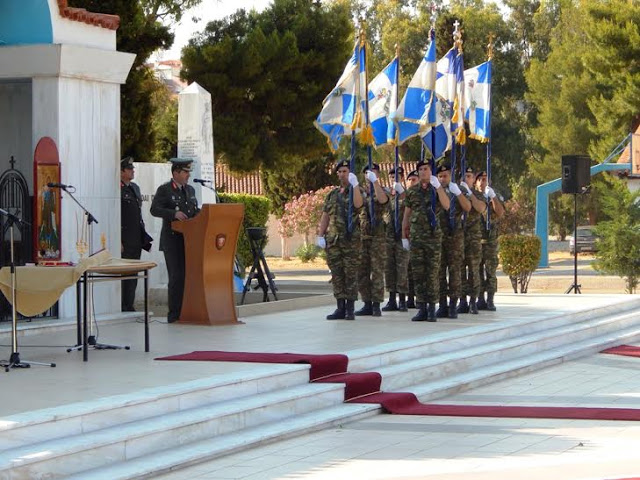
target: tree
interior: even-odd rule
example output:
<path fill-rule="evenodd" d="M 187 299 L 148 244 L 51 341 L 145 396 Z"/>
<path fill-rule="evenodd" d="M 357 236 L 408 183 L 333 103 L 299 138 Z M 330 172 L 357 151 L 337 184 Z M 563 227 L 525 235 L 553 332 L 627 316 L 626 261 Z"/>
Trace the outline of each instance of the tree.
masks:
<path fill-rule="evenodd" d="M 220 158 L 234 171 L 254 171 L 258 168 L 280 171 L 301 160 L 322 155 L 326 149 L 326 142 L 313 126 L 313 121 L 319 112 L 323 98 L 332 90 L 348 59 L 353 45 L 353 28 L 350 22 L 348 6 L 343 3 L 324 4 L 318 1 L 294 0 L 275 0 L 267 9 L 260 13 L 241 10 L 222 20 L 210 22 L 202 33 L 190 41 L 183 51 L 183 77 L 189 81 L 196 81 L 212 94 L 213 129 Z"/>
<path fill-rule="evenodd" d="M 640 279 L 640 190 L 632 194 L 626 188 L 615 195 L 605 196 L 605 203 L 608 209 L 617 213 L 611 220 L 600 223 L 594 230 L 599 237 L 596 259 L 593 265 L 596 270 L 604 273 L 616 275 L 624 278 L 626 282 L 626 292 L 631 294 L 636 292 Z"/>

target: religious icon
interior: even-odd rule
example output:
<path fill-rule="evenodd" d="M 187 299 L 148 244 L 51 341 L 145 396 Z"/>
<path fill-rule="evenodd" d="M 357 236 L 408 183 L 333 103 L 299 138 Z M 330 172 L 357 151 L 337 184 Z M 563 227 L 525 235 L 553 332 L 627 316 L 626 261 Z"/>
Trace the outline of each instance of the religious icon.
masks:
<path fill-rule="evenodd" d="M 59 166 L 55 165 L 39 165 L 37 169 L 37 184 L 39 187 L 37 194 L 36 225 L 37 231 L 36 235 L 38 258 L 42 260 L 56 260 L 60 258 L 60 190 L 48 187 L 48 184 L 59 178 Z"/>

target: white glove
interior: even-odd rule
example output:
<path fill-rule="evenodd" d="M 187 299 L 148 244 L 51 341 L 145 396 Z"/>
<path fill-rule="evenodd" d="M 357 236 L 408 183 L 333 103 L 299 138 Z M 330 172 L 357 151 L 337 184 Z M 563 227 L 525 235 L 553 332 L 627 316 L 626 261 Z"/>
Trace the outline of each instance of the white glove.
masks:
<path fill-rule="evenodd" d="M 455 195 L 456 196 L 460 195 L 462 193 L 460 188 L 459 187 L 456 183 L 450 182 L 449 185 L 449 191 Z"/>
<path fill-rule="evenodd" d="M 441 185 L 437 177 L 433 175 L 431 175 L 430 180 L 430 184 L 436 189 L 440 188 L 441 186 Z"/>
<path fill-rule="evenodd" d="M 354 173 L 349 173 L 348 180 L 350 184 L 354 187 L 358 186 L 359 184 L 357 177 Z"/>
<path fill-rule="evenodd" d="M 399 194 L 402 194 L 404 191 L 405 190 L 401 184 L 402 183 L 396 182 L 393 185 L 394 190 Z"/>
<path fill-rule="evenodd" d="M 326 249 L 326 241 L 324 237 L 322 236 L 317 236 L 316 239 L 316 245 L 322 249 Z"/>
<path fill-rule="evenodd" d="M 370 182 L 375 183 L 378 179 L 376 175 L 373 171 L 369 170 L 367 170 L 366 173 L 366 177 Z"/>
<path fill-rule="evenodd" d="M 460 187 L 463 187 L 470 196 L 471 192 L 471 191 L 469 187 L 465 182 L 461 182 L 460 185 Z"/>
<path fill-rule="evenodd" d="M 407 250 L 408 252 L 410 249 L 410 243 L 408 239 L 404 238 L 400 241 L 402 241 L 402 245 L 403 249 Z"/>
<path fill-rule="evenodd" d="M 485 195 L 491 200 L 496 197 L 496 193 L 495 192 L 490 186 L 486 186 L 485 191 Z"/>

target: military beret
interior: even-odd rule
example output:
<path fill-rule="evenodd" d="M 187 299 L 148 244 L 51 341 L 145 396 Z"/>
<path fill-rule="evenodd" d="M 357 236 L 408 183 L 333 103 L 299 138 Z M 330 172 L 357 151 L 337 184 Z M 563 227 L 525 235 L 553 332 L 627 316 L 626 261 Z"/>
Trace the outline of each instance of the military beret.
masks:
<path fill-rule="evenodd" d="M 398 171 L 398 175 L 404 175 L 404 169 L 402 166 L 398 166 L 397 171 Z M 389 171 L 389 175 L 395 175 L 396 170 L 397 169 L 393 168 Z"/>
<path fill-rule="evenodd" d="M 340 168 L 345 167 L 349 168 L 350 170 L 350 162 L 346 159 L 340 159 L 336 164 L 334 170 L 334 172 L 337 172 Z"/>
<path fill-rule="evenodd" d="M 133 169 L 134 167 L 133 163 L 134 159 L 132 157 L 128 156 L 126 157 L 125 157 L 121 160 L 120 165 L 121 170 L 128 169 Z"/>
<path fill-rule="evenodd" d="M 176 170 L 179 169 L 185 171 L 190 172 L 192 168 L 193 159 L 187 158 L 172 158 L 168 161 L 170 161 L 172 165 L 172 170 Z"/>
<path fill-rule="evenodd" d="M 414 176 L 416 177 L 418 176 L 418 172 L 417 170 L 413 170 L 407 175 L 407 179 L 408 179 Z"/>
<path fill-rule="evenodd" d="M 421 160 L 417 162 L 416 167 L 416 171 L 421 167 L 425 165 L 431 167 L 431 166 L 430 162 L 422 160 Z"/>
<path fill-rule="evenodd" d="M 451 171 L 451 168 L 449 164 L 447 163 L 443 163 L 437 167 L 437 173 L 445 172 L 447 171 Z"/>
<path fill-rule="evenodd" d="M 379 164 L 375 163 L 372 163 L 371 169 L 374 170 L 380 171 L 380 167 Z M 369 166 L 367 165 L 363 168 L 362 172 L 365 173 L 368 169 L 369 171 Z"/>
<path fill-rule="evenodd" d="M 480 177 L 488 175 L 486 171 L 481 171 L 477 173 L 475 178 L 476 182 Z"/>
<path fill-rule="evenodd" d="M 474 173 L 474 171 L 473 167 L 469 166 L 467 168 L 466 166 L 465 173 Z"/>

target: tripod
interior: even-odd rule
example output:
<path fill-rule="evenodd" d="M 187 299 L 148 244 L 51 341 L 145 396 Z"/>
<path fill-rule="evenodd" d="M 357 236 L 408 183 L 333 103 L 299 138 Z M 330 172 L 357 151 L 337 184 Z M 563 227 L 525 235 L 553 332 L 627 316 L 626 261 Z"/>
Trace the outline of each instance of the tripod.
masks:
<path fill-rule="evenodd" d="M 266 237 L 266 233 L 264 228 L 247 228 L 246 230 L 253 256 L 253 263 L 244 286 L 241 301 L 241 305 L 243 305 L 247 291 L 250 289 L 252 280 L 257 278 L 258 284 L 254 289 L 262 288 L 263 292 L 263 302 L 269 302 L 269 288 L 277 302 L 278 298 L 276 293 L 277 289 L 273 280 L 274 276 L 271 273 L 264 257 L 263 248 Z"/>
<path fill-rule="evenodd" d="M 15 223 L 26 223 L 16 216 L 0 208 L 0 213 L 6 217 L 10 230 L 10 262 L 11 284 L 12 323 L 12 352 L 9 360 L 0 361 L 0 365 L 4 366 L 5 372 L 9 372 L 13 368 L 30 368 L 31 365 L 38 365 L 56 367 L 56 363 L 47 363 L 27 361 L 22 361 L 18 352 L 17 329 L 16 289 L 16 270 L 14 252 L 14 227 Z"/>
<path fill-rule="evenodd" d="M 124 349 L 129 350 L 130 346 L 125 346 L 97 343 L 97 336 L 93 334 L 93 322 L 95 322 L 93 299 L 93 288 L 88 288 L 89 276 L 83 274 L 84 290 L 84 315 L 89 317 L 88 328 L 88 337 L 87 344 L 92 347 L 99 350 L 104 349 Z M 93 243 L 93 224 L 98 222 L 96 218 L 73 196 L 72 192 L 67 189 L 71 186 L 60 185 L 59 188 L 63 189 L 69 196 L 80 208 L 84 213 L 86 219 L 88 235 L 88 244 L 89 256 L 91 256 L 91 250 Z M 83 349 L 83 345 L 79 334 L 77 344 L 71 347 L 67 348 L 67 352 L 75 351 L 79 351 Z M 78 318 L 78 334 L 80 331 L 80 318 Z M 77 295 L 81 291 L 77 288 Z M 71 188 L 75 191 L 75 187 Z"/>
<path fill-rule="evenodd" d="M 577 256 L 578 252 L 577 237 L 577 200 L 578 194 L 574 192 L 574 257 L 574 280 L 572 284 L 565 292 L 566 295 L 574 291 L 574 294 L 582 294 L 580 289 L 581 285 L 578 282 L 578 276 L 577 272 L 578 268 Z"/>

